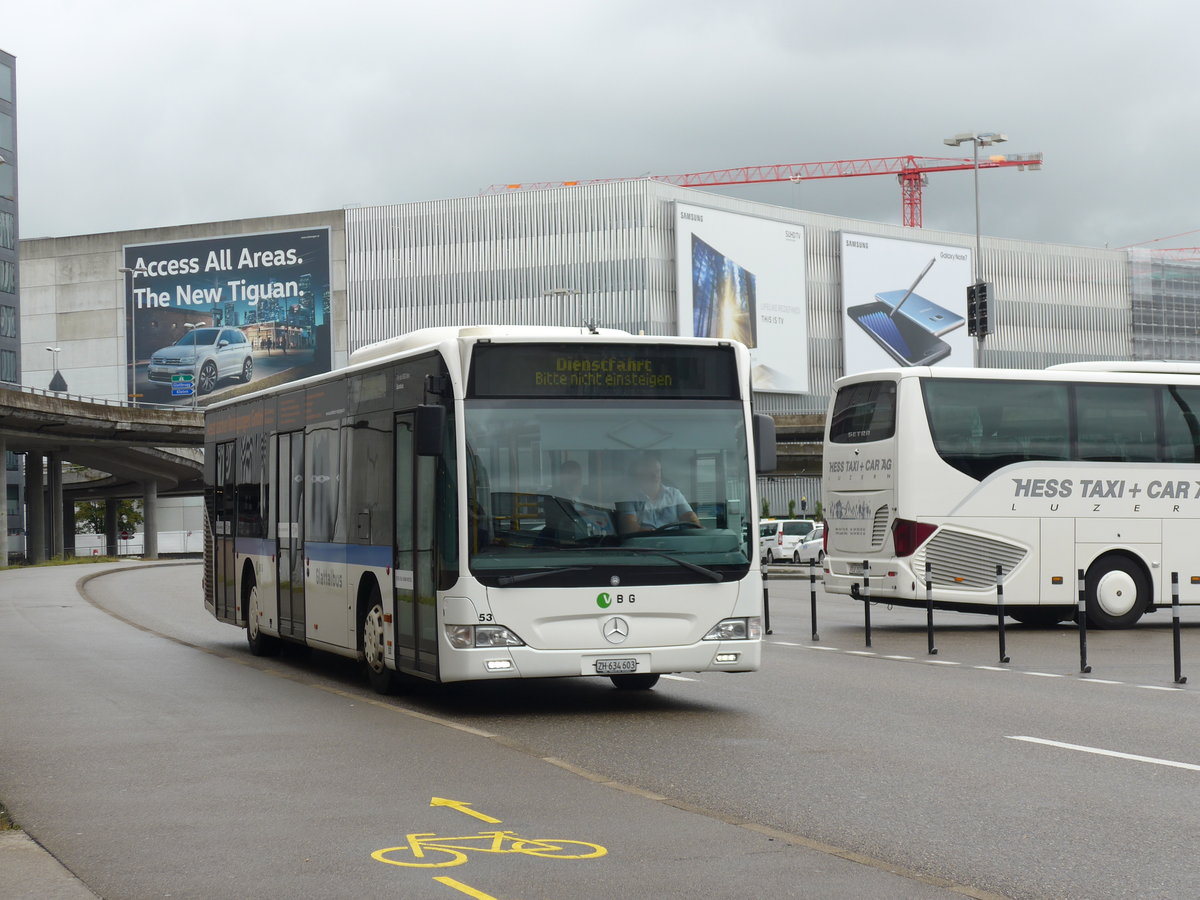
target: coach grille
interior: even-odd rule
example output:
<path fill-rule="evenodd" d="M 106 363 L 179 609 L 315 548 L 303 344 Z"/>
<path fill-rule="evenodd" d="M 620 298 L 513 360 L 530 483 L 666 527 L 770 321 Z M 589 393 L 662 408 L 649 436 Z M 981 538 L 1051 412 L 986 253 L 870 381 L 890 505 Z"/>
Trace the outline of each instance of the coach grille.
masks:
<path fill-rule="evenodd" d="M 1019 546 L 994 539 L 942 527 L 913 557 L 914 571 L 923 574 L 927 560 L 931 565 L 933 585 L 963 588 L 992 589 L 996 582 L 996 567 L 1001 565 L 1002 575 L 1007 575 L 1025 558 L 1026 550 Z"/>

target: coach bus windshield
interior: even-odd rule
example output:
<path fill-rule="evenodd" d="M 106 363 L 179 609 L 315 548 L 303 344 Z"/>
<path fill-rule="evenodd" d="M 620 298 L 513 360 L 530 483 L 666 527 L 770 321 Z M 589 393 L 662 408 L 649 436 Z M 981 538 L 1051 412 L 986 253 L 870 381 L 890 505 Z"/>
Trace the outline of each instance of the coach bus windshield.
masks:
<path fill-rule="evenodd" d="M 724 582 L 744 576 L 751 562 L 749 465 L 743 406 L 735 401 L 589 400 L 585 403 L 557 400 L 470 400 L 466 402 L 468 560 L 472 573 L 489 585 L 527 583 L 532 586 Z"/>

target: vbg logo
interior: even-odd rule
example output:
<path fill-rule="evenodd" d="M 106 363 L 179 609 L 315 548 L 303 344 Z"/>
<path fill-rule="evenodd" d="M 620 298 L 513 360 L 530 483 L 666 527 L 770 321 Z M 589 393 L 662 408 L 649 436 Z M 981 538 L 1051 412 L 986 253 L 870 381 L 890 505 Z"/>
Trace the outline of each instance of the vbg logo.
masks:
<path fill-rule="evenodd" d="M 608 609 L 612 604 L 612 600 L 611 595 L 606 592 L 601 592 L 596 599 L 597 605 L 602 609 Z"/>

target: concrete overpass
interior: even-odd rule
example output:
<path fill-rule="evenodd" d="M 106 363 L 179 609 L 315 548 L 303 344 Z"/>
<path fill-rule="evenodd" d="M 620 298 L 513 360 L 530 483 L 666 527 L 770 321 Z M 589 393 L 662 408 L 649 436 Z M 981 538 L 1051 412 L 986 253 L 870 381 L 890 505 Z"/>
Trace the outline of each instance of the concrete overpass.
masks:
<path fill-rule="evenodd" d="M 27 554 L 31 561 L 41 561 L 50 556 L 64 553 L 64 509 L 67 500 L 102 498 L 108 500 L 136 497 L 143 499 L 146 558 L 157 558 L 157 499 L 160 494 L 195 494 L 203 492 L 203 412 L 165 407 L 130 406 L 114 402 L 12 386 L 0 386 L 0 460 L 6 450 L 26 454 L 25 492 L 28 515 Z M 76 479 L 64 485 L 63 462 L 106 473 L 108 477 L 97 479 Z M 116 553 L 116 502 L 107 504 L 106 525 L 109 553 Z"/>

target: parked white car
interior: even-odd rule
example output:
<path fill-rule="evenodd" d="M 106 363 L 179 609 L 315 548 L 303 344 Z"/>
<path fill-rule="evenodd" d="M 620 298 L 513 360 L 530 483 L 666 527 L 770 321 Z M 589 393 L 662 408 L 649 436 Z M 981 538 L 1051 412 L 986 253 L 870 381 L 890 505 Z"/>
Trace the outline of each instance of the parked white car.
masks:
<path fill-rule="evenodd" d="M 824 558 L 824 541 L 825 527 L 824 523 L 817 523 L 795 550 L 796 560 L 798 563 L 822 566 Z"/>
<path fill-rule="evenodd" d="M 779 561 L 787 561 L 800 562 L 796 551 L 800 544 L 816 524 L 812 519 L 783 519 L 781 520 L 765 520 L 760 523 L 760 558 L 770 564 Z"/>
<path fill-rule="evenodd" d="M 147 377 L 152 382 L 170 386 L 173 375 L 191 375 L 195 390 L 198 395 L 209 394 L 221 379 L 234 376 L 243 382 L 249 382 L 253 374 L 252 345 L 243 332 L 233 327 L 194 328 L 174 344 L 154 351 L 149 360 Z"/>

